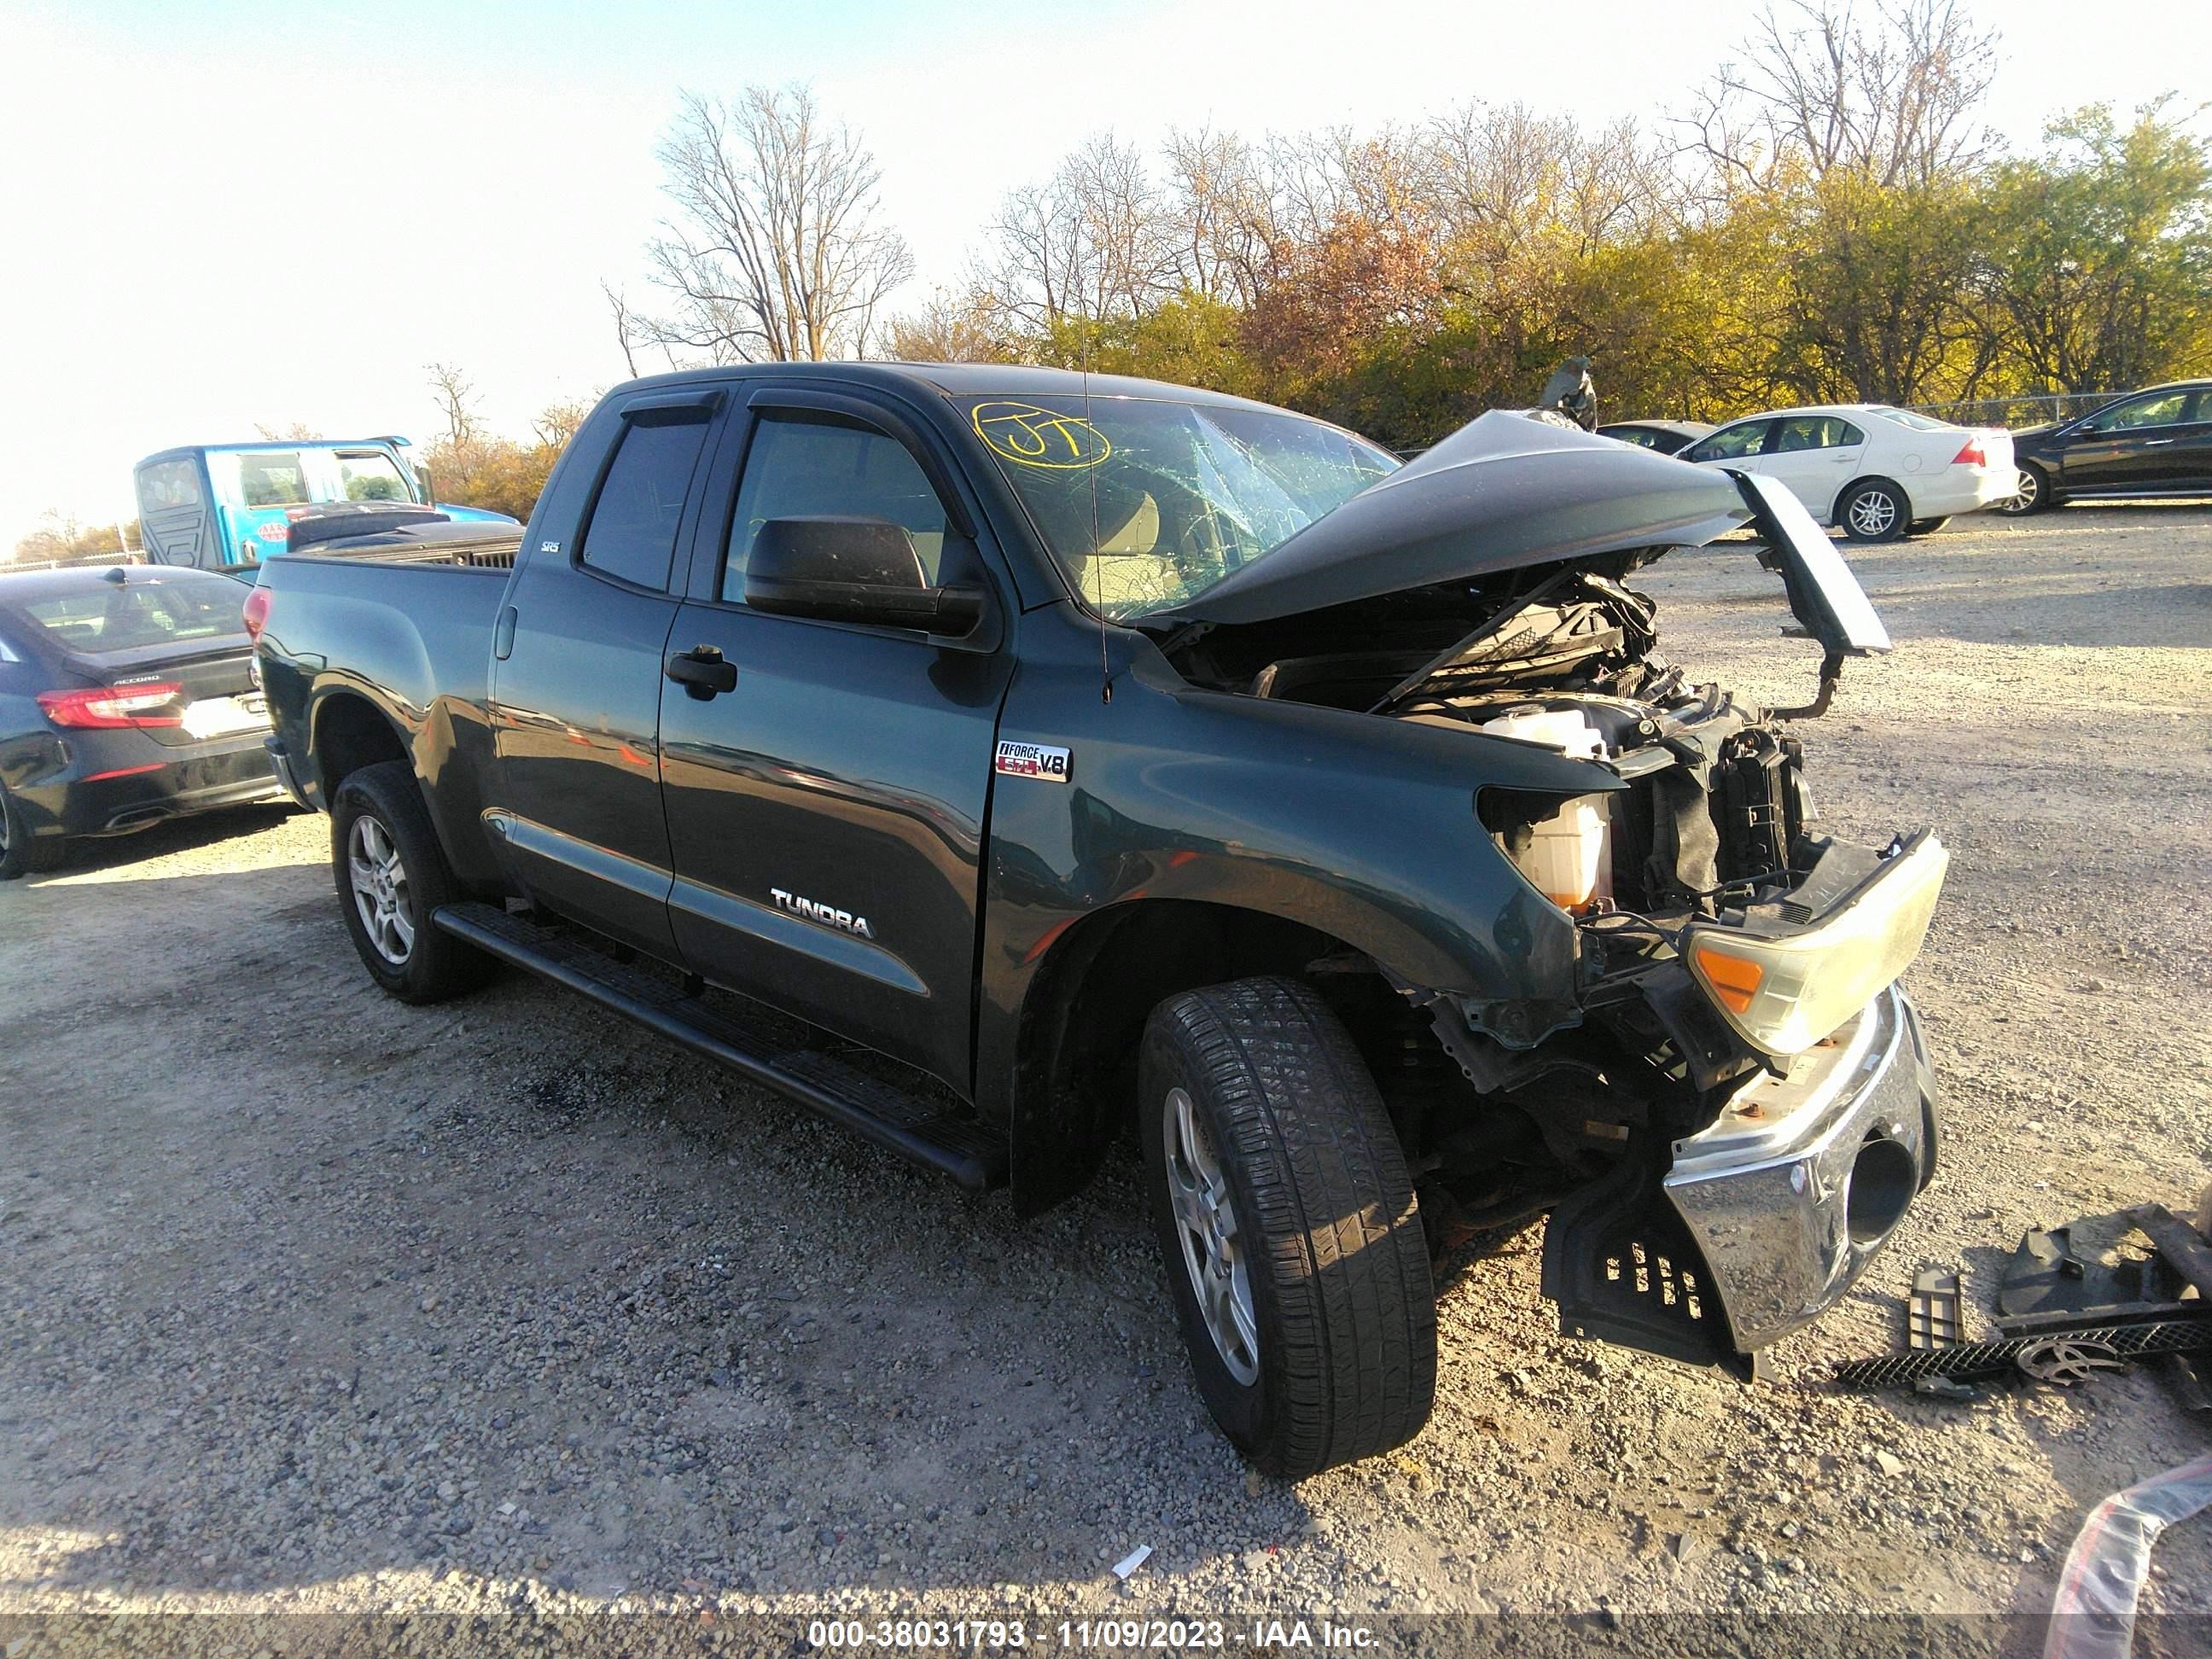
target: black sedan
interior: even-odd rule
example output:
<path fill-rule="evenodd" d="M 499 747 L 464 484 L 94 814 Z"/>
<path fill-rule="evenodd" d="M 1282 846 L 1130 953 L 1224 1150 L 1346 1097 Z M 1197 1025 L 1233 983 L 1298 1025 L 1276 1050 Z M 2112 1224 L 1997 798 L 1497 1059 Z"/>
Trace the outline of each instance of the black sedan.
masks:
<path fill-rule="evenodd" d="M 2014 431 L 2013 438 L 2020 487 L 2017 495 L 1995 505 L 1998 512 L 2019 516 L 2075 499 L 2212 496 L 2212 379 L 2161 385 L 2132 393 L 2075 420 Z"/>
<path fill-rule="evenodd" d="M 249 640 L 240 616 L 241 586 L 221 575 L 180 568 L 135 566 L 0 574 L 0 880 L 51 866 L 68 837 L 123 834 L 183 814 L 278 797 L 280 790 L 264 744 L 270 726 L 264 701 L 252 678 Z"/>
<path fill-rule="evenodd" d="M 1646 419 L 1603 424 L 1595 428 L 1599 434 L 1666 454 L 1676 454 L 1715 429 L 1711 423 L 1691 421 Z"/>

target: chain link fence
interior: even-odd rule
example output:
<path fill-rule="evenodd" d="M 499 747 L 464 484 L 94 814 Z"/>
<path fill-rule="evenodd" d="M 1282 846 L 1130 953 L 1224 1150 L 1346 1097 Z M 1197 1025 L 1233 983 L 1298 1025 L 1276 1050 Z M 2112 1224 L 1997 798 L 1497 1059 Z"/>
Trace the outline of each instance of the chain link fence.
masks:
<path fill-rule="evenodd" d="M 1919 413 L 1963 426 L 2020 428 L 2068 420 L 2094 410 L 2126 394 L 2118 392 L 2057 393 L 1970 400 L 1909 406 Z"/>

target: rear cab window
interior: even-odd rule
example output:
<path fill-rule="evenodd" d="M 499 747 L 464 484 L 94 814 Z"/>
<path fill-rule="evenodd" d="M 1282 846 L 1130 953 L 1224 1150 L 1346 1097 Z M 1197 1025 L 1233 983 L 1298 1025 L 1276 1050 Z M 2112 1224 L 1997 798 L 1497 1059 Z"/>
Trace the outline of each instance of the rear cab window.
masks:
<path fill-rule="evenodd" d="M 103 583 L 99 590 L 31 599 L 21 602 L 21 613 L 68 651 L 99 654 L 240 634 L 235 584 L 222 580 L 211 590 L 198 583 L 135 582 L 122 586 Z"/>
<path fill-rule="evenodd" d="M 240 499 L 248 508 L 307 504 L 310 499 L 306 468 L 301 455 L 296 452 L 283 453 L 248 453 L 238 456 Z"/>
<path fill-rule="evenodd" d="M 672 410 L 683 418 L 635 419 L 626 422 L 591 509 L 575 552 L 579 565 L 599 574 L 641 587 L 665 591 L 669 584 L 675 549 L 692 477 L 708 433 L 708 409 Z"/>
<path fill-rule="evenodd" d="M 392 456 L 380 450 L 355 451 L 337 451 L 337 482 L 343 498 L 349 501 L 411 501 L 412 493 Z"/>

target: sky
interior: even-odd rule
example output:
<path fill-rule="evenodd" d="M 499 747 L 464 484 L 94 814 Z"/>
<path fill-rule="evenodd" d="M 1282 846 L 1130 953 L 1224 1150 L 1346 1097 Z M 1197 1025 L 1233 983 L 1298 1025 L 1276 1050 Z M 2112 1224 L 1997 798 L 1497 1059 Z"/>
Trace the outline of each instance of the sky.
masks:
<path fill-rule="evenodd" d="M 1762 0 L 1307 4 L 1297 0 L 1074 0 L 1037 5 L 729 0 L 479 0 L 327 5 L 221 0 L 0 1 L 0 548 L 57 508 L 90 522 L 131 516 L 130 466 L 151 450 L 303 424 L 336 437 L 400 432 L 426 442 L 443 428 L 424 378 L 431 362 L 461 367 L 491 428 L 519 437 L 550 401 L 594 394 L 626 372 L 599 284 L 604 277 L 643 298 L 641 249 L 664 210 L 653 149 L 683 88 L 726 94 L 751 82 L 811 82 L 827 111 L 860 129 L 882 163 L 884 211 L 913 246 L 919 271 L 905 304 L 956 278 L 998 199 L 1101 130 L 1149 145 L 1170 126 L 1208 124 L 1247 133 L 1415 120 L 1474 98 L 1571 112 L 1589 123 L 1675 111 L 1745 36 Z M 2212 7 L 2199 0 L 2133 0 L 2124 27 L 2081 28 L 2085 0 L 1969 0 L 2002 29 L 2002 58 L 1987 118 L 2016 146 L 2030 145 L 2050 113 L 2093 100 L 2140 104 L 2212 60 Z"/>

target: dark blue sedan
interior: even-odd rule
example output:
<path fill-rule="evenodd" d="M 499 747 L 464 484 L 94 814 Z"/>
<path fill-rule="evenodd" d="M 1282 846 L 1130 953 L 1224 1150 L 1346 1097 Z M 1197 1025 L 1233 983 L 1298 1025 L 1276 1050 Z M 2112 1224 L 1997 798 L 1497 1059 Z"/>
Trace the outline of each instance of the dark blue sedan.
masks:
<path fill-rule="evenodd" d="M 277 797 L 281 793 L 263 743 L 270 726 L 264 702 L 254 679 L 238 582 L 189 568 L 119 566 L 0 574 L 0 880 L 51 866 L 70 838 L 127 833 L 177 816 Z"/>

